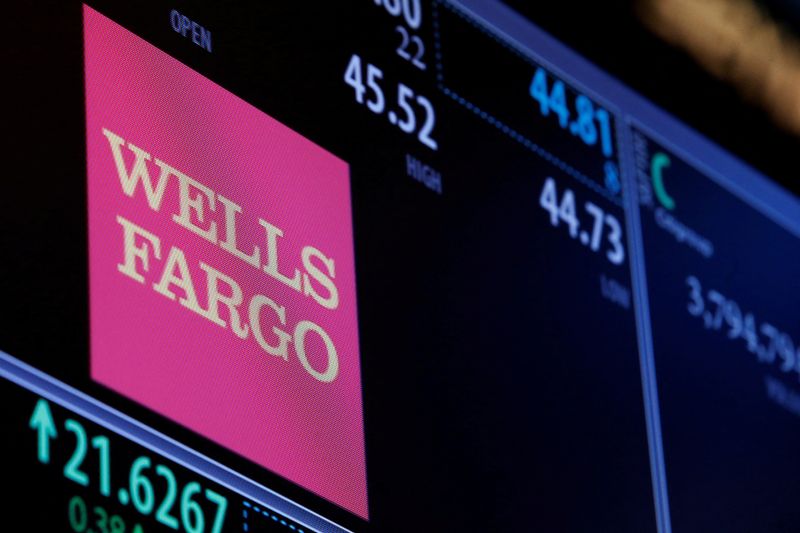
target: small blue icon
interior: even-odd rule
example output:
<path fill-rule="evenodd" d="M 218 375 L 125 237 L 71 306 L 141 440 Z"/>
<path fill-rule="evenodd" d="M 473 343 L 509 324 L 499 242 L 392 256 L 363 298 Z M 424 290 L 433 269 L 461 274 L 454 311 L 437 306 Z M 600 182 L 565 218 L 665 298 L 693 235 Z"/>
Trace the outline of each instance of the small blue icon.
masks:
<path fill-rule="evenodd" d="M 605 178 L 605 185 L 608 191 L 615 195 L 619 194 L 621 190 L 621 183 L 619 177 L 619 172 L 616 164 L 612 161 L 607 161 L 604 166 Z"/>

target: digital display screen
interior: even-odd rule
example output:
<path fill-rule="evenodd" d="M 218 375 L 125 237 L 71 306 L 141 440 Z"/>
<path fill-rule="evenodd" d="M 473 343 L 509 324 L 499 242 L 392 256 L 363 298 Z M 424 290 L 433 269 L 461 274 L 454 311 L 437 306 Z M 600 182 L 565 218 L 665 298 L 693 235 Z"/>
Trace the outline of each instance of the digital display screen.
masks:
<path fill-rule="evenodd" d="M 627 87 L 503 4 L 484 0 L 386 0 L 316 3 L 119 3 L 97 0 L 17 9 L 20 25 L 12 30 L 9 170 L 0 187 L 3 319 L 0 334 L 0 386 L 8 483 L 4 506 L 8 519 L 32 531 L 140 533 L 466 531 L 793 532 L 798 524 L 800 408 L 800 199 Z"/>

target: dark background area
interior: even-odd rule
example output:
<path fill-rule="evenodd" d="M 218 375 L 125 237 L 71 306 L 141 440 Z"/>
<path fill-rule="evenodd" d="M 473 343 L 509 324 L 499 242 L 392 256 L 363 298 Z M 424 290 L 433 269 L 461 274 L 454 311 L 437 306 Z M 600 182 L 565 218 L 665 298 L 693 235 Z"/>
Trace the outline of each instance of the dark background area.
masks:
<path fill-rule="evenodd" d="M 456 103 L 436 93 L 433 68 L 423 73 L 397 59 L 396 21 L 371 2 L 314 5 L 257 3 L 235 8 L 213 4 L 149 2 L 135 5 L 96 0 L 90 6 L 348 162 L 351 172 L 370 511 L 369 526 L 337 506 L 89 380 L 85 138 L 81 10 L 80 1 L 19 7 L 9 35 L 14 104 L 8 118 L 14 129 L 8 179 L 2 183 L 0 246 L 10 252 L 0 271 L 0 294 L 8 303 L 1 312 L 0 348 L 356 531 L 494 531 L 536 529 L 647 531 L 655 527 L 633 310 L 616 306 L 600 294 L 601 274 L 630 287 L 627 264 L 615 265 L 606 260 L 607 247 L 593 252 L 553 225 L 537 201 L 546 177 L 553 175 L 561 191 L 574 188 L 584 226 L 590 224 L 582 204 L 589 200 L 622 221 L 624 212 Z M 384 69 L 387 99 L 397 94 L 390 84 L 406 83 L 436 104 L 438 152 L 433 152 L 357 103 L 342 76 L 353 52 Z M 215 53 L 207 54 L 173 32 L 167 15 L 173 6 L 215 31 Z M 405 174 L 409 152 L 443 173 L 444 194 L 440 196 Z M 455 51 L 467 34 L 447 37 Z M 12 476 L 34 475 L 22 462 Z M 422 31 L 432 47 L 430 22 Z M 20 510 L 36 502 L 20 501 Z"/>
<path fill-rule="evenodd" d="M 759 356 L 748 349 L 746 339 L 735 335 L 728 319 L 717 330 L 689 312 L 690 301 L 696 306 L 687 278 L 691 276 L 700 283 L 705 312 L 712 316 L 716 307 L 707 294 L 714 290 L 753 318 L 759 346 L 767 353 L 770 340 L 759 328 L 766 322 L 797 341 L 800 333 L 800 279 L 795 275 L 800 256 L 797 236 L 781 228 L 671 153 L 671 190 L 680 201 L 671 214 L 713 242 L 714 254 L 707 259 L 660 228 L 652 210 L 642 209 L 642 216 L 656 369 L 658 373 L 662 428 L 673 531 L 691 533 L 714 531 L 733 533 L 796 531 L 800 512 L 797 507 L 797 445 L 800 435 L 797 413 L 770 398 L 764 380 L 777 380 L 795 395 L 800 389 L 800 365 L 795 358 L 786 358 L 794 365 L 788 368 L 781 357 Z M 650 139 L 646 140 L 650 153 L 669 151 Z"/>
<path fill-rule="evenodd" d="M 612 267 L 601 254 L 592 255 L 551 226 L 536 201 L 544 175 L 553 174 L 561 185 L 569 180 L 452 102 L 436 99 L 443 121 L 437 132 L 443 148 L 436 154 L 422 152 L 414 139 L 389 128 L 353 102 L 352 91 L 340 79 L 353 51 L 382 66 L 393 61 L 392 23 L 369 2 L 308 7 L 290 3 L 253 3 L 252 10 L 176 1 L 175 6 L 215 29 L 217 52 L 207 57 L 176 37 L 165 21 L 168 9 L 156 2 L 129 5 L 97 0 L 90 4 L 152 43 L 351 163 L 372 523 L 384 531 L 475 529 L 481 531 L 538 528 L 555 531 L 646 531 L 654 525 L 632 310 L 617 308 L 600 297 L 597 279 L 602 272 L 628 285 L 627 267 Z M 17 8 L 9 33 L 12 141 L 9 168 L 0 191 L 0 246 L 6 258 L 0 271 L 0 294 L 4 300 L 0 347 L 356 530 L 364 523 L 335 506 L 88 380 L 85 165 L 80 2 L 53 2 Z M 798 140 L 777 129 L 762 110 L 744 103 L 735 90 L 707 74 L 684 53 L 668 46 L 641 26 L 628 0 L 603 2 L 507 2 L 550 33 L 638 91 L 794 191 L 800 191 L 791 167 Z M 405 153 L 426 154 L 426 161 L 444 171 L 445 196 L 440 198 L 405 175 Z M 431 75 L 391 66 L 386 78 L 433 89 Z M 580 200 L 590 199 L 622 218 L 620 209 L 576 186 Z"/>
<path fill-rule="evenodd" d="M 685 52 L 666 43 L 643 26 L 636 12 L 637 0 L 609 0 L 601 2 L 586 2 L 571 0 L 548 2 L 532 2 L 528 0 L 504 0 L 508 5 L 566 44 L 680 119 L 734 153 L 796 194 L 800 194 L 800 181 L 795 170 L 795 154 L 800 146 L 800 139 L 776 126 L 764 110 L 744 100 L 735 88 L 709 74 Z M 800 9 L 788 0 L 763 0 L 760 4 L 788 30 L 795 31 L 800 25 Z M 702 26 L 705 22 L 698 19 L 697 24 Z"/>

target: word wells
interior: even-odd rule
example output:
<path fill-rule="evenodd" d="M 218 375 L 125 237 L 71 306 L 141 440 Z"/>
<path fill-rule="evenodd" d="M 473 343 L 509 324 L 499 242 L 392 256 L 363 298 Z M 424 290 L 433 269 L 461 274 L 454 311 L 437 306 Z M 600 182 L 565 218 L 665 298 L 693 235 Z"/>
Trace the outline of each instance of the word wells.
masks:
<path fill-rule="evenodd" d="M 206 260 L 190 260 L 182 248 L 163 241 L 156 226 L 146 228 L 122 214 L 116 214 L 122 242 L 122 255 L 117 267 L 120 274 L 140 283 L 222 328 L 227 328 L 241 340 L 253 339 L 266 353 L 289 362 L 299 362 L 308 374 L 320 382 L 333 383 L 339 372 L 339 361 L 335 344 L 330 335 L 316 323 L 296 316 L 305 306 L 294 306 L 289 309 L 278 301 L 276 294 L 286 294 L 286 290 L 300 294 L 309 304 L 333 311 L 339 306 L 334 259 L 310 244 L 294 247 L 300 252 L 289 259 L 280 251 L 292 240 L 279 227 L 262 218 L 248 218 L 240 205 L 105 128 L 103 130 L 117 171 L 122 191 L 129 198 L 146 202 L 150 210 L 163 216 L 164 224 L 176 224 L 192 234 L 191 238 L 207 241 L 210 252 Z M 216 261 L 230 265 L 232 256 L 236 277 L 249 283 L 242 283 L 213 265 Z"/>

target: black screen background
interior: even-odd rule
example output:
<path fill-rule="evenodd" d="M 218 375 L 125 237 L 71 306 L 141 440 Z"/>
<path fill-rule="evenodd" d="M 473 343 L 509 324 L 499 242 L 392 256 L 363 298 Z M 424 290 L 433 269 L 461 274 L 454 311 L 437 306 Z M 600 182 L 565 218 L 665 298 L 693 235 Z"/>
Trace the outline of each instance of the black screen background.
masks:
<path fill-rule="evenodd" d="M 591 194 L 443 97 L 433 100 L 441 117 L 440 151 L 426 161 L 443 170 L 445 193 L 441 198 L 405 176 L 405 153 L 422 153 L 414 140 L 386 127 L 353 102 L 352 92 L 340 79 L 353 51 L 377 63 L 393 64 L 392 23 L 377 15 L 369 1 L 363 6 L 274 4 L 208 8 L 191 3 L 119 5 L 112 2 L 91 2 L 96 9 L 351 164 L 371 526 L 377 531 L 458 530 L 651 531 L 654 523 L 633 314 L 601 300 L 598 277 L 602 272 L 630 285 L 627 265 L 615 268 L 600 254 L 590 255 L 550 226 L 537 201 L 544 177 L 553 175 L 588 199 Z M 9 131 L 6 174 L 0 192 L 0 247 L 4 252 L 0 292 L 4 296 L 0 348 L 76 386 L 357 530 L 363 524 L 347 513 L 88 380 L 88 306 L 81 3 L 57 3 L 14 7 L 19 24 L 10 25 Z M 215 53 L 206 55 L 170 30 L 167 13 L 173 7 L 209 24 L 215 32 Z M 385 69 L 408 83 L 432 87 L 430 75 L 399 66 Z M 600 198 L 591 199 L 622 218 L 622 212 Z"/>

